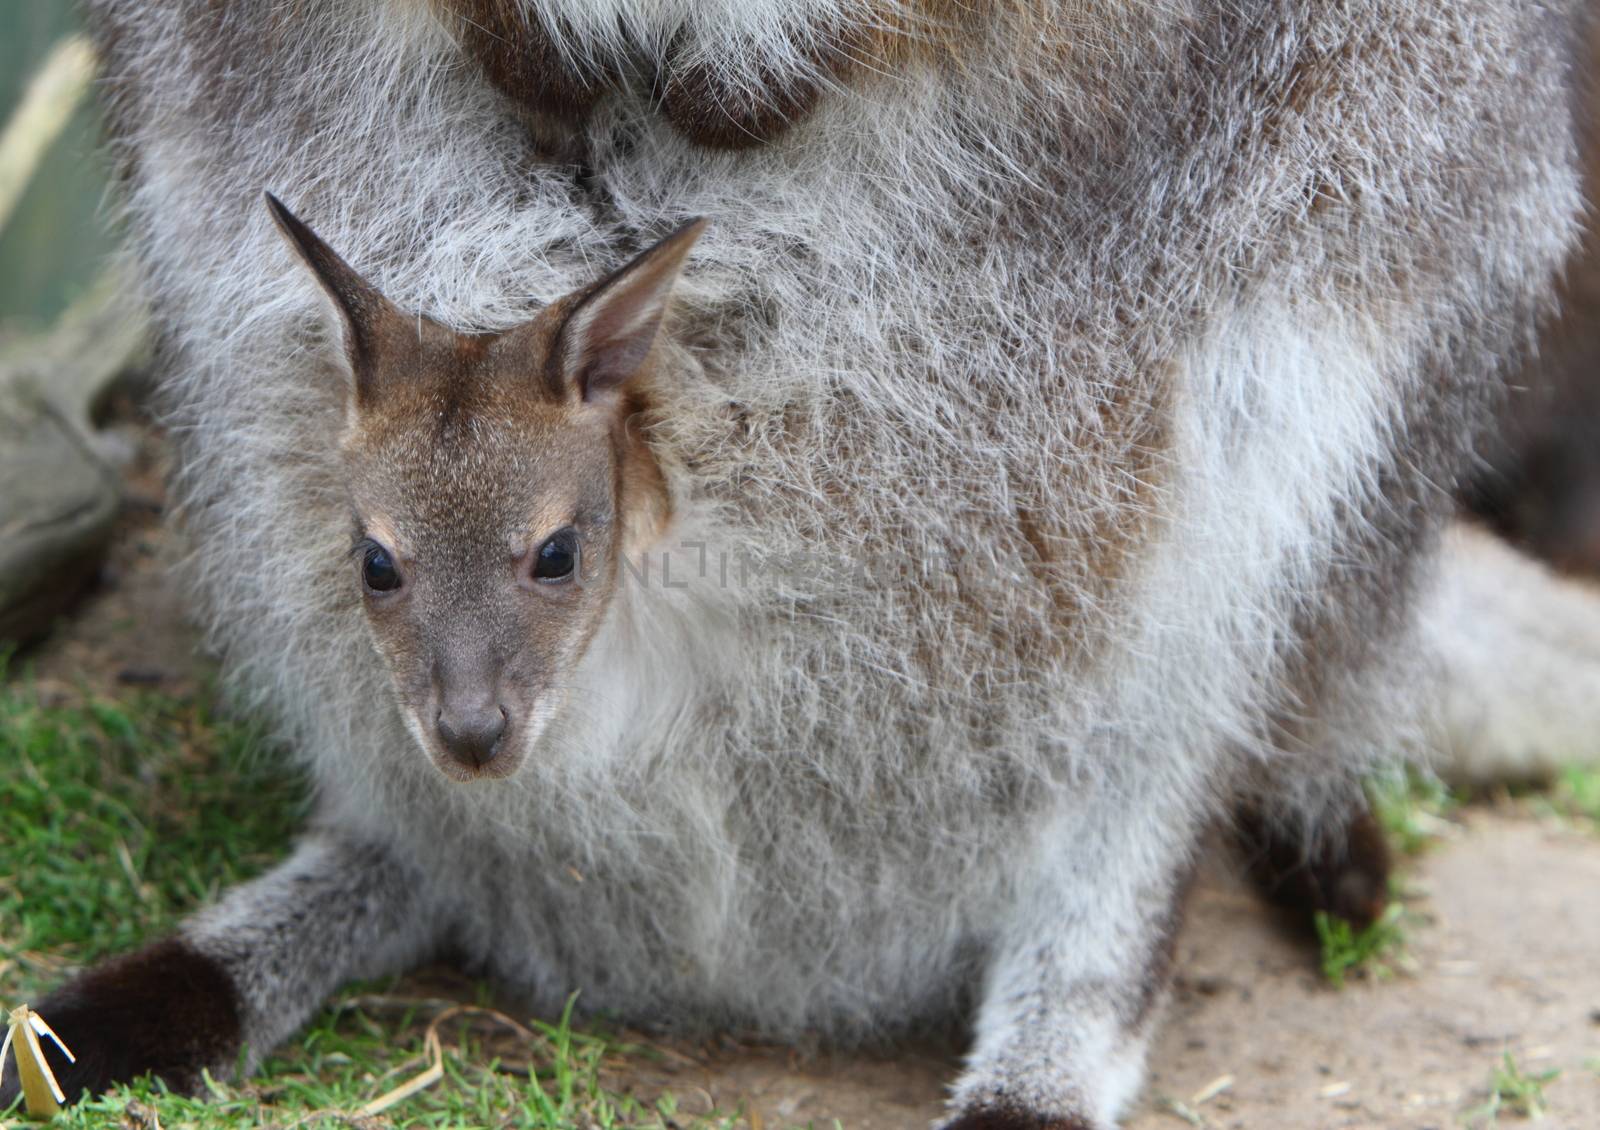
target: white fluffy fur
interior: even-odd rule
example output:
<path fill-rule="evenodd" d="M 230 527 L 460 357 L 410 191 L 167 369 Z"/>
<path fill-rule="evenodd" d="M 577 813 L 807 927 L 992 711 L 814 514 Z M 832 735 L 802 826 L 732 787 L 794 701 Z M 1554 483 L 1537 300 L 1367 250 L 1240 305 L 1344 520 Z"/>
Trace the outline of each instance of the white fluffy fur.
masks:
<path fill-rule="evenodd" d="M 1319 644 L 1296 626 L 1392 476 L 1423 500 L 1414 524 L 1428 528 L 1448 507 L 1423 480 L 1452 473 L 1490 356 L 1516 348 L 1571 237 L 1578 202 L 1559 75 L 1535 65 L 1558 20 L 1518 0 L 1213 6 L 1052 3 L 996 9 L 957 67 L 919 66 L 830 94 L 775 144 L 736 156 L 703 152 L 664 125 L 644 89 L 612 95 L 582 130 L 604 203 L 531 154 L 525 133 L 422 5 L 315 0 L 268 36 L 263 4 L 238 5 L 237 28 L 183 23 L 188 4 L 97 0 L 100 17 L 117 25 L 140 257 L 170 335 L 167 381 L 206 617 L 242 688 L 272 710 L 318 781 L 321 824 L 390 852 L 422 876 L 423 920 L 548 1007 L 581 986 L 585 1005 L 648 1019 L 857 1038 L 948 1016 L 983 985 L 977 1044 L 957 1102 L 1009 1101 L 1107 1126 L 1137 1086 L 1147 1027 L 1129 1020 L 1153 937 L 1205 823 L 1253 760 L 1275 758 L 1262 718 L 1285 700 L 1286 660 Z M 667 463 L 679 516 L 650 559 L 651 583 L 626 586 L 532 762 L 516 779 L 477 789 L 444 781 L 406 733 L 360 620 L 335 445 L 341 410 L 315 296 L 257 202 L 272 189 L 397 303 L 462 327 L 508 327 L 691 215 L 714 218 L 690 265 L 655 444 Z M 676 33 L 733 72 L 753 76 L 842 0 L 539 0 L 569 32 L 572 57 L 608 50 L 619 28 L 648 49 Z M 1347 782 L 1371 753 L 1351 739 L 1317 773 Z M 241 46 L 225 81 L 194 41 Z M 1041 564 L 1021 513 L 1034 514 L 1058 560 Z M 1128 549 L 1101 569 L 1087 553 L 1112 538 Z"/>

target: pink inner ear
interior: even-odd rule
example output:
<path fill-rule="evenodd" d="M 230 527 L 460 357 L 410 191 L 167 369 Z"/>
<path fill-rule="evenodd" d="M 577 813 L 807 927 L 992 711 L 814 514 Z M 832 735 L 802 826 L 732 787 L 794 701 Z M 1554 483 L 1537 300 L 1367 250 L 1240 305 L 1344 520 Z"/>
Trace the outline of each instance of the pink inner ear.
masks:
<path fill-rule="evenodd" d="M 581 394 L 586 400 L 618 389 L 643 368 L 661 325 L 663 302 L 653 311 L 624 311 L 607 308 L 599 312 L 584 335 L 583 351 L 578 369 Z"/>
<path fill-rule="evenodd" d="M 565 329 L 569 336 L 565 361 L 569 378 L 574 380 L 585 401 L 618 389 L 639 372 L 647 359 L 661 325 L 679 259 L 662 262 L 649 256 L 635 262 L 585 300 L 573 313 Z"/>
<path fill-rule="evenodd" d="M 661 328 L 674 285 L 690 248 L 706 224 L 697 219 L 655 245 L 600 285 L 577 305 L 564 325 L 559 356 L 564 380 L 587 401 L 616 391 L 640 373 L 647 360 Z"/>

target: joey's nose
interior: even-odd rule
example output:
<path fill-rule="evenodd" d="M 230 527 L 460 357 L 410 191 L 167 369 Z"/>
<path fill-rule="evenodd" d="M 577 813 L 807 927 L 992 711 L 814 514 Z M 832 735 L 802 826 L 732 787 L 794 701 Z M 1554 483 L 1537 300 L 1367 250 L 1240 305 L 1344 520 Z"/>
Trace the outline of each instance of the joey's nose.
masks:
<path fill-rule="evenodd" d="M 470 768 L 481 768 L 493 760 L 499 750 L 500 741 L 507 727 L 507 715 L 504 709 L 494 704 L 469 708 L 441 709 L 436 720 L 437 731 L 445 748 L 461 764 Z"/>

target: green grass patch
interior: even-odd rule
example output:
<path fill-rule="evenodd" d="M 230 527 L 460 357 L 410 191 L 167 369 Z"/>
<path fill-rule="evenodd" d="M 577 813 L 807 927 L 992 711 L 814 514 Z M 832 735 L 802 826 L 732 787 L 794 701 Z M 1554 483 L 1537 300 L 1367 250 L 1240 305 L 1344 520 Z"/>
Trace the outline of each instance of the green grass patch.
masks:
<path fill-rule="evenodd" d="M 1497 1124 L 1502 1114 L 1509 1114 L 1524 1119 L 1536 1120 L 1544 1118 L 1547 1108 L 1544 1088 L 1560 1076 L 1559 1068 L 1535 1074 L 1526 1073 L 1517 1065 L 1512 1054 L 1508 1050 L 1494 1069 L 1490 1084 L 1488 1102 L 1468 1113 L 1468 1120 L 1479 1126 L 1491 1126 Z"/>
<path fill-rule="evenodd" d="M 283 857 L 306 808 L 305 787 L 265 747 L 259 730 L 215 714 L 208 695 L 186 700 L 148 693 L 53 704 L 25 680 L 0 683 L 0 1007 L 36 999 L 78 967 L 170 929 L 183 914 Z M 735 1116 L 690 1114 L 669 1097 L 649 1103 L 619 1093 L 616 1082 L 654 1053 L 572 1029 L 569 1016 L 550 1026 L 516 1019 L 476 1006 L 457 1010 L 436 999 L 409 1003 L 387 987 L 356 986 L 247 1079 L 214 1084 L 202 1099 L 172 1096 L 147 1080 L 67 1111 L 51 1125 L 62 1127 L 191 1127 L 202 1130 L 319 1125 L 359 1127 L 504 1127 L 518 1130 L 715 1128 L 735 1125 Z M 442 1078 L 381 1112 L 361 1115 L 366 1105 L 434 1066 Z"/>
<path fill-rule="evenodd" d="M 1397 899 L 1390 904 L 1376 921 L 1364 929 L 1357 929 L 1350 922 L 1319 911 L 1315 917 L 1315 926 L 1320 945 L 1322 973 L 1335 989 L 1342 989 L 1351 977 L 1368 977 L 1381 980 L 1391 977 L 1404 955 L 1406 909 Z"/>
<path fill-rule="evenodd" d="M 1562 771 L 1547 795 L 1546 800 L 1553 810 L 1565 818 L 1582 823 L 1596 830 L 1600 830 L 1600 769 L 1592 766 L 1571 766 Z"/>
<path fill-rule="evenodd" d="M 214 716 L 205 703 L 144 694 L 72 705 L 49 705 L 27 684 L 0 684 L 0 967 L 0 992 L 9 996 L 57 978 L 61 969 L 128 948 L 163 929 L 220 888 L 259 872 L 284 854 L 303 808 L 303 789 L 265 755 L 258 730 Z"/>
<path fill-rule="evenodd" d="M 695 1115 L 682 1111 L 670 1095 L 650 1103 L 609 1090 L 603 1079 L 647 1052 L 572 1030 L 569 1014 L 554 1024 L 522 1024 L 491 1010 L 471 1008 L 427 1022 L 411 1011 L 381 1018 L 358 1006 L 326 1010 L 291 1048 L 238 1085 L 211 1081 L 207 1094 L 197 1098 L 172 1096 L 146 1080 L 108 1096 L 69 1108 L 50 1125 L 75 1130 L 95 1130 L 110 1125 L 219 1130 L 317 1125 L 373 1130 L 382 1127 L 491 1127 L 516 1130 L 727 1130 L 743 1124 L 736 1115 Z M 442 1079 L 379 1113 L 366 1113 L 363 1108 L 438 1063 Z"/>

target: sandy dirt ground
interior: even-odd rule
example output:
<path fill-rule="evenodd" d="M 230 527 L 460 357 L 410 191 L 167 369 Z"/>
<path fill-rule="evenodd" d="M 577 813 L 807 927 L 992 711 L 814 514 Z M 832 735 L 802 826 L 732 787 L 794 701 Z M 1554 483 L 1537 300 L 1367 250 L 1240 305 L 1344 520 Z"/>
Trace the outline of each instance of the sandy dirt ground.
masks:
<path fill-rule="evenodd" d="M 1484 1104 L 1493 1069 L 1507 1050 L 1530 1073 L 1560 1069 L 1546 1090 L 1549 1109 L 1542 1126 L 1571 1130 L 1600 1129 L 1600 836 L 1510 802 L 1467 809 L 1452 834 L 1403 871 L 1412 909 L 1406 967 L 1388 980 L 1355 982 L 1336 992 L 1317 973 L 1313 948 L 1238 881 L 1219 852 L 1192 895 L 1170 1007 L 1151 1050 L 1149 1086 L 1125 1123 L 1130 1130 L 1174 1130 L 1185 1125 L 1256 1130 L 1445 1129 L 1486 1124 L 1470 1114 Z M 838 1122 L 850 1130 L 924 1130 L 939 1114 L 944 1085 L 959 1065 L 956 1047 L 903 1048 L 891 1054 L 810 1055 L 722 1042 L 711 1045 L 662 1044 L 659 1060 L 612 1084 L 644 1094 L 670 1088 L 686 1110 L 745 1107 L 755 1128 Z M 183 619 L 182 601 L 165 579 L 176 544 L 159 526 L 161 449 L 134 436 L 141 448 L 129 467 L 129 503 L 102 583 L 53 637 L 26 657 L 42 686 L 68 694 L 80 686 L 154 685 L 172 693 L 193 687 L 207 668 Z"/>

